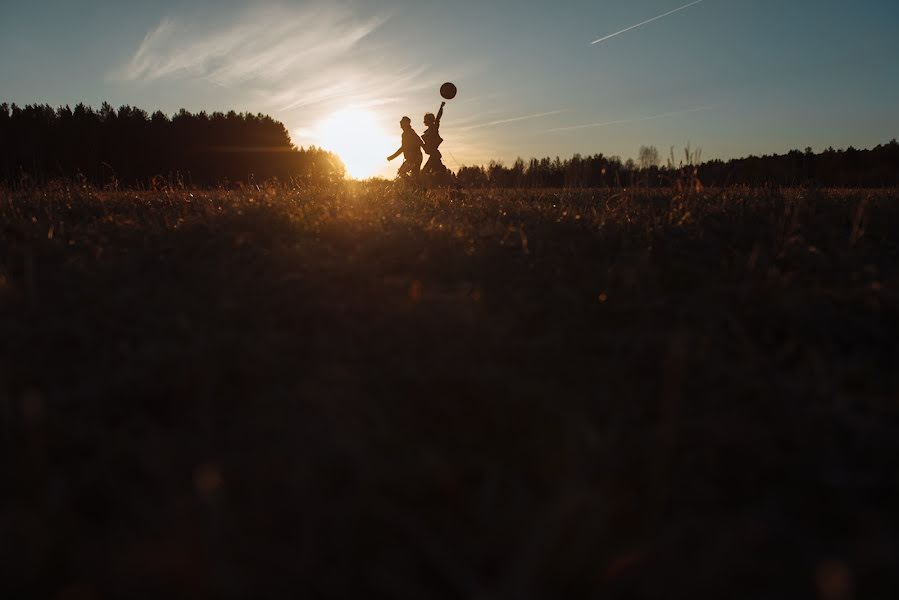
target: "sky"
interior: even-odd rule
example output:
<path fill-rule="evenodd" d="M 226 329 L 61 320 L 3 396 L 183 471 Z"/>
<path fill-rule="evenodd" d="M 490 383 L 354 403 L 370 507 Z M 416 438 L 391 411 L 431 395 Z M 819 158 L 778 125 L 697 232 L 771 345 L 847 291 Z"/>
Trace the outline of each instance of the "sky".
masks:
<path fill-rule="evenodd" d="M 386 174 L 397 168 L 384 158 L 399 146 L 399 117 L 409 115 L 420 134 L 422 115 L 440 108 L 439 84 L 451 80 L 460 94 L 447 104 L 442 125 L 444 163 L 451 168 L 496 160 L 595 153 L 635 158 L 641 145 L 656 145 L 665 157 L 673 146 L 679 157 L 687 144 L 702 149 L 702 159 L 781 153 L 794 148 L 871 147 L 899 136 L 899 2 L 895 0 L 699 0 L 561 0 L 543 3 L 499 0 L 358 0 L 241 2 L 221 0 L 135 2 L 99 0 L 55 2 L 0 0 L 0 102 L 132 106 L 173 113 L 179 109 L 263 112 L 285 123 L 296 146 L 318 145 L 363 155 L 366 174 Z"/>

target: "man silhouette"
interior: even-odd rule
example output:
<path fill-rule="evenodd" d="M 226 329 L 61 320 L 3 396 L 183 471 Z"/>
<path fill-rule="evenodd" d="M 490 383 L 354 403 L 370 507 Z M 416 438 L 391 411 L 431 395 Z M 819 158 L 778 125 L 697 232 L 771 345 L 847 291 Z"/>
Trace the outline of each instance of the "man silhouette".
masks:
<path fill-rule="evenodd" d="M 446 167 L 442 162 L 442 155 L 439 150 L 439 146 L 443 141 L 439 134 L 440 121 L 443 115 L 443 111 L 446 103 L 442 102 L 439 110 L 436 116 L 432 113 L 425 114 L 424 119 L 424 123 L 427 128 L 422 136 L 424 151 L 429 155 L 429 159 L 424 168 L 423 172 L 427 177 L 439 180 L 446 171 Z"/>
<path fill-rule="evenodd" d="M 388 162 L 396 158 L 402 153 L 404 156 L 404 161 L 398 171 L 398 177 L 414 181 L 418 178 L 423 158 L 421 149 L 423 145 L 422 139 L 418 135 L 411 126 L 411 119 L 405 115 L 400 122 L 402 130 L 402 140 L 400 148 L 392 155 L 388 157 Z"/>

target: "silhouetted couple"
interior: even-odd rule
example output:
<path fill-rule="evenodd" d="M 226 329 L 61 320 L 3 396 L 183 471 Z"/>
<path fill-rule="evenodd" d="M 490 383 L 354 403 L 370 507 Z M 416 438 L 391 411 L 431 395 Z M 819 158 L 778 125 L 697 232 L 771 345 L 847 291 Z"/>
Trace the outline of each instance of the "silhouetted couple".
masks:
<path fill-rule="evenodd" d="M 446 103 L 442 102 L 436 117 L 433 113 L 427 113 L 424 117 L 424 124 L 427 128 L 421 137 L 412 129 L 410 117 L 403 117 L 400 122 L 403 133 L 401 147 L 387 159 L 391 161 L 403 153 L 405 159 L 398 172 L 398 178 L 418 183 L 420 176 L 424 176 L 426 182 L 441 181 L 446 171 L 439 148 L 443 140 L 439 134 L 440 121 L 443 115 L 444 107 Z M 421 164 L 423 159 L 422 148 L 430 156 L 422 171 Z"/>

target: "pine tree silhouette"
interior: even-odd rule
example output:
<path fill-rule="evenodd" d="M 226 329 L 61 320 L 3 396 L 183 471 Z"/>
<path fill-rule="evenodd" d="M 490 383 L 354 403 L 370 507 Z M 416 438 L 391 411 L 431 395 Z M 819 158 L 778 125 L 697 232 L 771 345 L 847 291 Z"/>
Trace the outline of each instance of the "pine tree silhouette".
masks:
<path fill-rule="evenodd" d="M 265 115 L 244 113 L 191 113 L 182 109 L 171 118 L 158 111 L 150 115 L 145 110 L 125 105 L 116 110 L 105 101 L 98 111 L 82 104 L 54 109 L 47 105 L 28 105 L 21 109 L 16 105 L 0 104 L 0 180 L 13 185 L 25 174 L 33 181 L 81 177 L 99 185 L 114 180 L 126 185 L 145 185 L 155 178 L 179 179 L 200 186 L 255 180 L 259 182 L 276 178 L 285 181 L 295 178 L 323 180 L 342 177 L 344 167 L 337 157 L 317 148 L 299 149 L 294 146 L 284 125 Z"/>

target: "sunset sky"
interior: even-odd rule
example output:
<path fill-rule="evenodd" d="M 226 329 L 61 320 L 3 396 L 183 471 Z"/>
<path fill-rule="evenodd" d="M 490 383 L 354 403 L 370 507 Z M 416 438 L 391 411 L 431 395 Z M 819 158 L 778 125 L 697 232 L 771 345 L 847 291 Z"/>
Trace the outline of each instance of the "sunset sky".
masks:
<path fill-rule="evenodd" d="M 590 43 L 688 4 L 688 0 L 608 0 L 547 2 L 471 1 L 244 2 L 163 0 L 139 3 L 84 0 L 77 2 L 5 2 L 0 28 L 0 101 L 21 103 L 137 105 L 148 110 L 235 110 L 267 113 L 286 124 L 296 145 L 340 145 L 343 152 L 359 151 L 367 172 L 388 173 L 396 169 L 383 158 L 399 144 L 398 118 L 409 114 L 420 133 L 422 114 L 439 108 L 439 83 L 454 81 L 460 95 L 448 104 L 442 130 L 444 159 L 449 168 L 496 159 L 580 153 L 635 156 L 640 145 L 702 147 L 704 159 L 781 152 L 794 148 L 869 147 L 899 136 L 899 3 L 895 0 L 827 1 L 823 0 L 705 0 L 595 44 Z"/>

